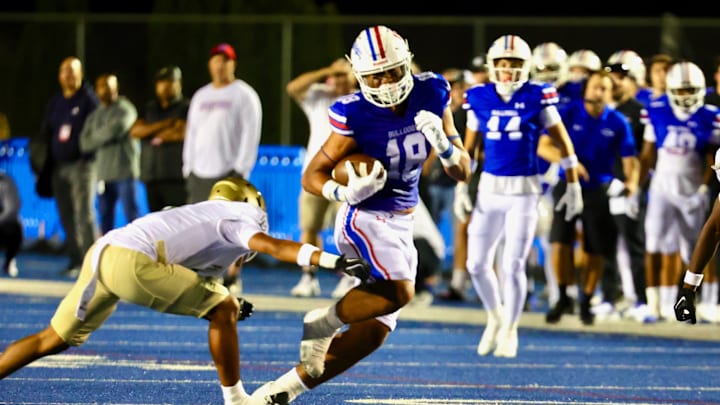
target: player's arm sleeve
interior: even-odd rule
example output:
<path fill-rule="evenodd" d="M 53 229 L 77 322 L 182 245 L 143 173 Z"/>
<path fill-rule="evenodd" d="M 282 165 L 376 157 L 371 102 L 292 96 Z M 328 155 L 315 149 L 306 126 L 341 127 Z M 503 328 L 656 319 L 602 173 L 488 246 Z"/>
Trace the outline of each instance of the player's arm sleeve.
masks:
<path fill-rule="evenodd" d="M 229 242 L 240 247 L 250 250 L 249 245 L 249 241 L 255 234 L 264 232 L 262 228 L 257 224 L 249 221 L 235 220 L 221 220 L 218 225 L 218 231 L 223 238 Z"/>
<path fill-rule="evenodd" d="M 468 110 L 466 116 L 466 129 L 468 129 L 477 132 L 479 129 L 479 121 L 477 117 L 473 111 L 472 110 Z"/>
<path fill-rule="evenodd" d="M 560 114 L 557 108 L 553 105 L 549 105 L 541 110 L 539 114 L 540 121 L 544 129 L 546 129 L 555 125 L 562 122 Z"/>

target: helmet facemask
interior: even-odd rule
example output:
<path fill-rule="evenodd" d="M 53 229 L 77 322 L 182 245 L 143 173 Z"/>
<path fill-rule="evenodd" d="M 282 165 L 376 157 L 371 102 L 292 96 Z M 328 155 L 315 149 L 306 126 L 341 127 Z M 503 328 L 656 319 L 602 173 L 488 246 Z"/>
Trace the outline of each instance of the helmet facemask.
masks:
<path fill-rule="evenodd" d="M 350 53 L 347 57 L 350 61 L 361 91 L 366 100 L 379 107 L 384 108 L 395 106 L 406 100 L 414 85 L 411 67 L 412 56 L 406 40 L 392 30 L 384 26 L 374 26 L 365 29 L 357 36 Z M 390 82 L 385 82 L 378 85 L 369 83 L 369 80 L 376 81 L 386 76 L 397 80 Z"/>
<path fill-rule="evenodd" d="M 399 104 L 406 100 L 410 93 L 414 85 L 410 64 L 408 60 L 408 63 L 403 63 L 376 73 L 366 74 L 362 76 L 356 73 L 357 78 L 361 91 L 367 100 L 378 107 L 385 108 L 394 106 Z M 389 83 L 383 83 L 378 87 L 372 87 L 367 81 L 373 77 L 383 76 L 385 73 L 393 77 L 400 76 L 399 80 Z"/>
<path fill-rule="evenodd" d="M 567 52 L 557 44 L 553 42 L 546 42 L 538 45 L 533 49 L 532 58 L 531 77 L 535 80 L 555 85 L 564 80 L 564 75 L 566 72 Z"/>
<path fill-rule="evenodd" d="M 508 58 L 510 60 L 520 61 L 522 63 L 522 67 L 498 67 L 494 66 L 494 62 L 489 66 L 490 80 L 497 85 L 496 86 L 498 93 L 504 96 L 510 96 L 526 82 L 528 81 L 529 73 L 528 65 L 527 61 L 523 61 L 515 58 L 512 59 Z"/>
<path fill-rule="evenodd" d="M 504 35 L 494 41 L 488 51 L 487 55 L 489 75 L 489 80 L 496 84 L 497 92 L 504 97 L 509 97 L 529 79 L 530 67 L 530 63 L 532 56 L 531 50 L 526 42 L 518 36 L 512 35 Z M 503 60 L 515 60 L 520 62 L 514 62 L 512 67 L 497 67 L 498 61 Z"/>
<path fill-rule="evenodd" d="M 705 87 L 705 80 L 704 75 L 698 66 L 690 62 L 680 62 L 673 65 L 669 70 L 666 77 L 666 92 L 670 101 L 670 104 L 674 112 L 682 117 L 691 115 L 704 105 Z"/>
<path fill-rule="evenodd" d="M 633 79 L 638 86 L 645 86 L 646 78 L 646 68 L 643 59 L 635 51 L 629 50 L 622 50 L 614 53 L 608 58 L 607 63 L 606 70 L 612 72 L 623 72 L 632 79 Z"/>

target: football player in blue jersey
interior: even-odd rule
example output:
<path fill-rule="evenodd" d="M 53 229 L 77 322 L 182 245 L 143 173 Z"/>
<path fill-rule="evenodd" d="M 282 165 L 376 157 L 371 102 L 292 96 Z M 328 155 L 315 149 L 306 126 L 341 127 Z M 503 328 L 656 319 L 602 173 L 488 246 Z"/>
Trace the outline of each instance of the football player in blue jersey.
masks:
<path fill-rule="evenodd" d="M 457 133 L 449 106 L 451 86 L 441 75 L 429 71 L 413 75 L 411 71 L 412 54 L 405 39 L 386 26 L 373 26 L 365 29 L 358 35 L 348 56 L 361 91 L 342 97 L 328 108 L 332 131 L 328 139 L 309 164 L 302 178 L 304 190 L 342 203 L 336 218 L 335 241 L 338 249 L 349 257 L 365 257 L 371 265 L 373 281 L 356 287 L 331 306 L 312 310 L 305 315 L 300 353 L 300 363 L 285 374 L 257 389 L 250 398 L 249 404 L 287 403 L 306 390 L 311 389 L 343 372 L 381 346 L 391 331 L 395 329 L 399 312 L 413 297 L 417 263 L 417 251 L 413 244 L 413 211 L 418 202 L 418 185 L 423 163 L 431 153 L 437 153 L 447 173 L 457 180 L 464 180 L 470 175 L 470 161 Z M 347 185 L 341 185 L 332 178 L 331 172 L 342 158 L 356 152 L 372 156 L 378 161 L 366 177 L 356 174 L 351 164 L 346 165 L 349 176 Z"/>
<path fill-rule="evenodd" d="M 570 220 L 582 212 L 583 204 L 576 168 L 578 161 L 572 144 L 555 106 L 558 102 L 557 89 L 546 83 L 528 81 L 530 68 L 531 51 L 527 43 L 517 35 L 504 35 L 494 41 L 487 53 L 490 82 L 467 89 L 464 106 L 468 111 L 465 142 L 466 150 L 475 150 L 476 141 L 482 145 L 484 164 L 478 188 L 477 197 L 468 228 L 468 252 L 467 267 L 474 287 L 488 313 L 487 325 L 477 348 L 478 355 L 486 355 L 492 351 L 495 356 L 516 357 L 518 348 L 518 324 L 523 311 L 527 292 L 526 262 L 532 245 L 538 219 L 538 203 L 542 189 L 537 156 L 538 138 L 545 132 L 559 145 L 562 157 L 561 163 L 568 173 L 568 190 L 555 208 L 566 210 L 565 220 Z M 495 253 L 501 237 L 505 238 L 499 279 L 493 268 Z"/>
<path fill-rule="evenodd" d="M 590 300 L 594 293 L 606 260 L 615 260 L 617 244 L 617 228 L 611 214 L 610 196 L 617 197 L 614 201 L 620 204 L 626 201 L 626 196 L 637 193 L 640 169 L 635 141 L 630 127 L 623 114 L 609 107 L 615 82 L 607 71 L 597 71 L 590 74 L 583 89 L 583 99 L 565 105 L 558 110 L 568 131 L 578 157 L 587 174 L 581 177 L 582 192 L 585 203 L 583 212 L 578 219 L 582 222 L 582 244 L 586 257 L 586 263 L 582 276 L 580 312 L 581 321 L 587 325 L 594 323 L 594 317 L 590 310 Z M 573 305 L 565 290 L 575 281 L 574 246 L 576 238 L 576 220 L 570 222 L 555 218 L 551 228 L 552 258 L 560 288 L 560 300 L 546 315 L 546 322 L 551 323 L 558 322 L 563 314 L 572 311 Z M 616 156 L 621 156 L 625 182 L 615 179 L 614 168 Z M 560 176 L 561 180 L 554 193 L 556 199 L 561 198 L 565 182 L 565 174 L 561 169 Z M 561 159 L 557 155 L 554 160 Z"/>
<path fill-rule="evenodd" d="M 710 167 L 720 134 L 720 113 L 717 107 L 705 104 L 705 79 L 702 71 L 694 62 L 676 62 L 667 73 L 667 92 L 669 103 L 648 107 L 641 160 L 643 164 L 642 178 L 646 178 L 649 169 L 654 169 L 650 182 L 646 216 L 645 221 L 647 264 L 646 274 L 648 307 L 652 314 L 668 320 L 675 317 L 673 306 L 681 275 L 681 265 L 674 257 L 679 252 L 684 264 L 690 261 L 690 250 L 695 244 L 709 208 L 708 185 L 713 179 L 713 173 Z"/>

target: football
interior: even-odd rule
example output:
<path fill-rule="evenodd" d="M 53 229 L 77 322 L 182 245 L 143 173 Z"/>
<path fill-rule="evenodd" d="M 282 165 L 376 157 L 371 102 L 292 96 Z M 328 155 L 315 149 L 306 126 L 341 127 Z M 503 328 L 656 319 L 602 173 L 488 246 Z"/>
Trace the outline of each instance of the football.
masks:
<path fill-rule="evenodd" d="M 347 185 L 348 180 L 348 176 L 345 165 L 346 160 L 352 162 L 355 172 L 360 176 L 365 176 L 370 173 L 376 159 L 368 155 L 360 153 L 356 153 L 347 156 L 338 161 L 332 172 L 332 176 L 335 181 L 342 185 Z"/>

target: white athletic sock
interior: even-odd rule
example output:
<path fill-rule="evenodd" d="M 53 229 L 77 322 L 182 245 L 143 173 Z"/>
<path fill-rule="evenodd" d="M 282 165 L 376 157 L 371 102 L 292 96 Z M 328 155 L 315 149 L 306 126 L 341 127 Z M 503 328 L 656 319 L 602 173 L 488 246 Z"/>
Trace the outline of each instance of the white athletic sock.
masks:
<path fill-rule="evenodd" d="M 309 389 L 303 382 L 297 372 L 295 367 L 280 377 L 275 381 L 275 385 L 280 392 L 287 392 L 289 395 L 289 400 L 292 401 L 296 397 Z"/>
<path fill-rule="evenodd" d="M 338 329 L 345 325 L 337 316 L 335 305 L 331 306 L 310 311 L 306 315 L 304 319 L 305 322 L 312 325 L 313 333 L 310 334 L 318 336 L 309 336 L 311 339 L 319 336 L 330 336 Z"/>
<path fill-rule="evenodd" d="M 660 308 L 669 306 L 673 306 L 676 298 L 673 294 L 673 286 L 659 286 Z"/>
<path fill-rule="evenodd" d="M 702 285 L 701 302 L 705 304 L 712 305 L 716 305 L 718 298 L 718 289 L 719 285 L 717 281 L 714 282 L 704 283 Z"/>
<path fill-rule="evenodd" d="M 658 317 L 659 313 L 659 303 L 660 305 L 659 296 L 659 287 L 656 286 L 652 287 L 647 287 L 646 290 L 647 305 L 651 315 Z"/>
<path fill-rule="evenodd" d="M 224 405 L 241 405 L 245 399 L 249 396 L 244 389 L 241 379 L 233 386 L 229 387 L 221 385 L 224 401 Z"/>
<path fill-rule="evenodd" d="M 468 276 L 466 269 L 462 268 L 455 268 L 452 272 L 450 286 L 457 291 L 464 292 Z"/>

